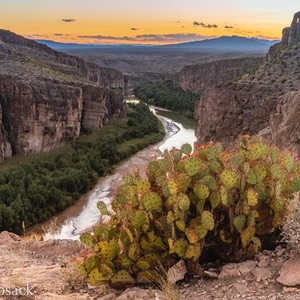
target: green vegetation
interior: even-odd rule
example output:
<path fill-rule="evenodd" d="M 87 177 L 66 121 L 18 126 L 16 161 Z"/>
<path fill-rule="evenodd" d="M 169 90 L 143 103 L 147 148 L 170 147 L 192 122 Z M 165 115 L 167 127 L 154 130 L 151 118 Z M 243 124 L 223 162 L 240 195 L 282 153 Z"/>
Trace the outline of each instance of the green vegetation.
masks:
<path fill-rule="evenodd" d="M 268 146 L 261 138 L 256 137 L 242 136 L 239 147 L 231 151 L 223 150 L 220 144 L 210 144 L 199 146 L 191 153 L 192 147 L 186 143 L 180 150 L 173 148 L 170 152 L 166 151 L 163 158 L 149 163 L 147 173 L 147 179 L 143 179 L 137 174 L 126 174 L 123 179 L 124 183 L 119 187 L 115 198 L 112 202 L 112 211 L 108 211 L 104 202 L 100 201 L 97 206 L 102 214 L 111 216 L 110 224 L 102 224 L 94 227 L 92 234 L 86 233 L 81 236 L 81 241 L 90 247 L 93 253 L 77 266 L 92 285 L 107 283 L 122 285 L 137 282 L 146 282 L 159 280 L 158 265 L 171 266 L 181 259 L 185 260 L 189 274 L 198 269 L 197 265 L 204 251 L 220 253 L 220 260 L 242 260 L 253 256 L 261 250 L 263 238 L 268 238 L 285 224 L 288 200 L 292 199 L 295 192 L 300 190 L 300 165 L 288 151 L 279 152 L 278 148 Z"/>
<path fill-rule="evenodd" d="M 53 151 L 25 157 L 21 156 L 12 158 L 0 165 L 0 231 L 9 230 L 20 234 L 24 223 L 26 228 L 34 224 L 40 223 L 53 215 L 71 205 L 84 193 L 91 189 L 99 177 L 112 172 L 112 166 L 147 146 L 162 139 L 164 135 L 163 127 L 145 104 L 141 103 L 137 105 L 131 105 L 128 109 L 128 117 L 107 125 L 100 130 L 96 130 L 77 139 L 73 145 L 69 145 Z"/>
<path fill-rule="evenodd" d="M 190 91 L 186 91 L 178 87 L 175 87 L 173 82 L 171 81 L 153 80 L 155 81 L 145 81 L 133 90 L 136 97 L 145 102 L 151 105 L 157 106 L 181 113 L 187 117 L 193 118 L 196 103 L 199 101 L 199 95 L 194 93 Z"/>

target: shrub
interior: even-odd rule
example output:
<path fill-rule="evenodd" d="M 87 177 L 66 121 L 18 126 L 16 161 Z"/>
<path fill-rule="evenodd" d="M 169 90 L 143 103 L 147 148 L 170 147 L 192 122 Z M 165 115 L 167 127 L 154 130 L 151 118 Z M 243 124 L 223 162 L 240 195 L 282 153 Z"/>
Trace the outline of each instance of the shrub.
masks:
<path fill-rule="evenodd" d="M 192 153 L 192 146 L 185 144 L 179 149 L 164 152 L 163 158 L 149 163 L 147 171 L 147 179 L 142 179 L 138 173 L 125 175 L 123 179 L 124 183 L 118 188 L 116 196 L 112 202 L 110 212 L 103 202 L 97 203 L 102 215 L 110 215 L 110 223 L 95 226 L 92 233 L 84 233 L 81 237 L 82 242 L 91 247 L 93 254 L 83 262 L 81 269 L 91 284 L 143 282 L 154 281 L 158 278 L 157 269 L 158 261 L 165 267 L 171 266 L 181 259 L 185 260 L 188 266 L 194 266 L 198 264 L 204 250 L 211 248 L 220 253 L 224 260 L 242 260 L 259 252 L 261 248 L 261 238 L 273 233 L 275 229 L 281 228 L 285 221 L 287 200 L 292 198 L 294 192 L 300 190 L 299 164 L 287 150 L 280 152 L 277 148 L 269 147 L 261 138 L 242 136 L 239 147 L 233 150 L 223 150 L 221 144 L 209 144 L 196 147 Z"/>

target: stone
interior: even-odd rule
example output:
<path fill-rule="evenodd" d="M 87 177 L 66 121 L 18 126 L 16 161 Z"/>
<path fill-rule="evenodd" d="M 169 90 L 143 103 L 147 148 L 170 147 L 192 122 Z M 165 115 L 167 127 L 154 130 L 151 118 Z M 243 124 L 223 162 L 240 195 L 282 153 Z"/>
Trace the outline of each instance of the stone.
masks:
<path fill-rule="evenodd" d="M 115 293 L 112 293 L 108 294 L 98 299 L 101 300 L 115 300 L 116 298 L 116 297 Z"/>
<path fill-rule="evenodd" d="M 229 279 L 229 278 L 241 276 L 241 273 L 238 268 L 238 264 L 228 264 L 224 266 L 223 265 L 221 272 L 218 277 L 220 279 Z"/>
<path fill-rule="evenodd" d="M 235 283 L 232 285 L 235 290 L 240 294 L 243 294 L 249 291 L 248 287 L 245 284 L 241 283 Z"/>
<path fill-rule="evenodd" d="M 204 273 L 207 277 L 212 278 L 218 278 L 218 274 L 216 272 L 210 271 L 204 271 Z"/>
<path fill-rule="evenodd" d="M 162 296 L 162 292 L 158 290 L 150 290 L 135 288 L 131 289 L 128 289 L 114 300 L 150 300 L 163 299 Z"/>
<path fill-rule="evenodd" d="M 283 291 L 287 293 L 289 293 L 294 292 L 298 290 L 298 288 L 287 287 L 283 287 Z"/>
<path fill-rule="evenodd" d="M 277 108 L 277 112 L 271 115 L 270 120 L 271 129 L 272 135 L 272 140 L 275 145 L 281 147 L 286 147 L 290 149 L 296 153 L 300 158 L 300 122 L 299 124 L 300 116 L 300 92 L 293 91 L 285 94 L 282 99 L 278 104 Z"/>
<path fill-rule="evenodd" d="M 249 273 L 253 270 L 254 270 L 258 263 L 257 261 L 250 260 L 243 262 L 239 263 L 237 267 L 238 267 L 238 269 L 242 275 L 245 275 Z"/>
<path fill-rule="evenodd" d="M 300 285 L 300 258 L 296 257 L 288 260 L 285 262 L 279 272 L 280 276 L 277 278 L 277 282 L 283 285 L 288 286 L 295 286 Z"/>
<path fill-rule="evenodd" d="M 268 268 L 265 268 L 257 267 L 250 273 L 257 279 L 266 280 L 272 278 L 273 274 Z"/>
<path fill-rule="evenodd" d="M 168 270 L 167 274 L 167 278 L 168 282 L 175 284 L 178 281 L 184 279 L 185 275 L 187 271 L 184 260 L 180 260 L 179 262 L 174 265 Z"/>

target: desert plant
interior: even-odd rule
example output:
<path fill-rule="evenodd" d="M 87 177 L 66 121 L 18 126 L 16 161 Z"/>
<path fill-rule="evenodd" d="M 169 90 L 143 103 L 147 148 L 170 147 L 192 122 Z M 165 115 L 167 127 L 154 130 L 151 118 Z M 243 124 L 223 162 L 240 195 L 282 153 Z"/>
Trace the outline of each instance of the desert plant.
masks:
<path fill-rule="evenodd" d="M 187 260 L 187 266 L 191 262 L 198 263 L 203 250 L 212 246 L 222 253 L 223 259 L 230 258 L 241 260 L 257 253 L 261 248 L 261 237 L 270 234 L 276 229 L 282 227 L 285 221 L 287 199 L 293 198 L 293 193 L 300 189 L 299 164 L 288 151 L 282 151 L 269 145 L 259 137 L 242 136 L 238 147 L 233 150 L 224 150 L 219 143 L 196 146 L 192 154 L 192 147 L 186 143 L 180 150 L 165 151 L 162 158 L 148 163 L 147 179 L 142 179 L 138 173 L 124 175 L 124 183 L 118 188 L 116 196 L 111 205 L 112 211 L 109 211 L 104 202 L 99 202 L 98 207 L 102 215 L 109 215 L 111 219 L 110 223 L 96 226 L 92 233 L 84 233 L 81 237 L 82 242 L 93 249 L 93 255 L 86 259 L 80 268 L 91 284 L 111 283 L 117 284 L 154 281 L 159 278 L 157 270 L 158 260 L 166 269 L 181 259 Z"/>

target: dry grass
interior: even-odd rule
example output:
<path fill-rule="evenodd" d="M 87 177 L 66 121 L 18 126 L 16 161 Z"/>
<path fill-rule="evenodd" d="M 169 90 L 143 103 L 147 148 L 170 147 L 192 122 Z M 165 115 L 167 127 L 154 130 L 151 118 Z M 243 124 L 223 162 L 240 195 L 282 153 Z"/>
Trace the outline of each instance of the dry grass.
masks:
<path fill-rule="evenodd" d="M 158 279 L 158 288 L 162 291 L 165 300 L 180 300 L 180 295 L 178 287 L 174 284 L 168 281 L 167 271 L 164 268 L 160 263 L 159 265 L 161 272 L 161 274 Z"/>

